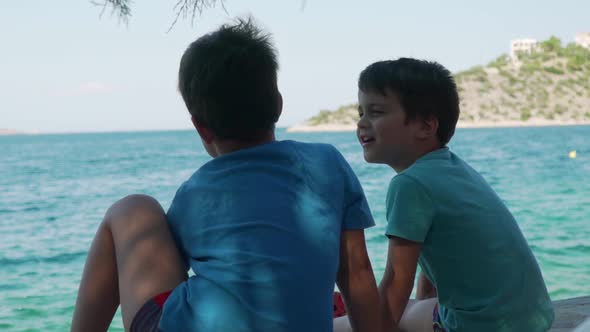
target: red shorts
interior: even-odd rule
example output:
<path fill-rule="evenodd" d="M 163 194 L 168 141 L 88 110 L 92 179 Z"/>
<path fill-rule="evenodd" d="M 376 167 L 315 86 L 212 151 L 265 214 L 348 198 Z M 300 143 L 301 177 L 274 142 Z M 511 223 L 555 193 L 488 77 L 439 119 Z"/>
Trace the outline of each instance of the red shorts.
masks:
<path fill-rule="evenodd" d="M 333 297 L 333 318 L 341 317 L 346 315 L 346 308 L 342 298 L 341 293 L 337 292 L 334 292 Z"/>
<path fill-rule="evenodd" d="M 130 332 L 137 332 L 141 331 L 152 332 L 159 332 L 158 326 L 162 313 L 162 309 L 166 300 L 168 298 L 172 291 L 166 291 L 150 299 L 139 309 L 131 323 Z"/>
<path fill-rule="evenodd" d="M 130 332 L 148 331 L 149 332 L 157 332 L 159 323 L 162 313 L 162 309 L 165 302 L 171 293 L 173 291 L 168 291 L 157 295 L 153 298 L 148 300 L 139 310 L 136 314 L 131 324 Z M 333 318 L 334 318 L 346 315 L 346 309 L 341 294 L 338 292 L 334 292 L 333 297 Z"/>

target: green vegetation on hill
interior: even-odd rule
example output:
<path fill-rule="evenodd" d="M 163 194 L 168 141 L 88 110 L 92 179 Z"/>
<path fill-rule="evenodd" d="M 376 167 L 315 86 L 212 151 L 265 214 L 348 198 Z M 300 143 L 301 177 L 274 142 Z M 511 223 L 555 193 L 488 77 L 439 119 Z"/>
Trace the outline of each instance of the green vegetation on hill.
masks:
<path fill-rule="evenodd" d="M 324 110 L 320 111 L 317 115 L 306 121 L 306 125 L 314 126 L 324 124 L 342 124 L 346 125 L 351 124 L 356 124 L 358 117 L 358 104 L 348 104 L 350 105 L 341 106 L 336 111 Z"/>
<path fill-rule="evenodd" d="M 528 54 L 524 53 L 518 54 L 518 60 L 514 61 L 507 55 L 502 55 L 485 66 L 477 66 L 455 74 L 461 101 L 461 112 L 460 121 L 467 123 L 482 121 L 489 122 L 542 120 L 565 121 L 590 121 L 590 51 L 573 43 L 563 46 L 561 41 L 554 36 L 540 43 L 539 50 Z M 335 111 L 323 111 L 306 122 L 307 125 L 334 124 L 354 124 L 358 116 L 356 105 L 346 105 Z"/>

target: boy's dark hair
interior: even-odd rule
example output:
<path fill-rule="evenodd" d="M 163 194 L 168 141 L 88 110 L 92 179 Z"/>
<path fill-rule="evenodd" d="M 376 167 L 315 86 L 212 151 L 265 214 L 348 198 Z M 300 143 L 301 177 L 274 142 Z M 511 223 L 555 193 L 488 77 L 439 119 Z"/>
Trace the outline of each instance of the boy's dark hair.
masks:
<path fill-rule="evenodd" d="M 279 94 L 277 86 L 277 75 L 278 65 L 276 51 L 272 45 L 268 34 L 264 34 L 252 23 L 251 19 L 244 20 L 240 19 L 235 25 L 223 25 L 217 30 L 201 37 L 192 43 L 185 52 L 180 63 L 178 88 L 191 115 L 199 122 L 211 129 L 219 139 L 233 139 L 247 141 L 256 140 L 273 128 L 279 116 Z"/>
<path fill-rule="evenodd" d="M 419 117 L 424 119 L 433 116 L 437 118 L 439 123 L 437 134 L 438 139 L 443 146 L 449 142 L 454 133 L 460 112 L 459 105 L 459 99 L 455 82 L 450 72 L 444 67 L 438 63 L 408 58 L 401 58 L 397 60 L 381 61 L 371 64 L 361 72 L 358 83 L 358 88 L 364 92 L 375 91 L 384 95 L 389 90 L 397 95 L 406 114 L 406 123 Z"/>

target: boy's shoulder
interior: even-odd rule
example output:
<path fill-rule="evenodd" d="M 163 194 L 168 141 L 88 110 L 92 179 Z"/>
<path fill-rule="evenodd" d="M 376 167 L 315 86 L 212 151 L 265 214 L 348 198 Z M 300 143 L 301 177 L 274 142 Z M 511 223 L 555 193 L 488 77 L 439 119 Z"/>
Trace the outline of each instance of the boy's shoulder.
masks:
<path fill-rule="evenodd" d="M 212 159 L 207 162 L 194 171 L 190 177 L 183 182 L 177 190 L 177 194 L 181 194 L 189 192 L 194 187 L 207 182 L 212 176 L 217 177 L 225 170 L 235 174 L 235 164 L 245 165 L 249 163 L 264 163 L 266 162 L 285 167 L 292 167 L 302 166 L 313 169 L 317 167 L 321 168 L 332 167 L 336 164 L 347 163 L 337 148 L 330 144 L 324 143 L 310 143 L 291 140 L 283 140 L 268 144 L 262 145 L 256 148 L 237 152 Z"/>
<path fill-rule="evenodd" d="M 431 152 L 421 157 L 409 167 L 395 176 L 393 180 L 400 184 L 418 184 L 426 188 L 440 186 L 447 187 L 452 187 L 456 185 L 473 183 L 482 184 L 483 179 L 479 173 L 465 161 L 454 153 L 447 147 L 445 147 Z"/>
<path fill-rule="evenodd" d="M 326 143 L 312 143 L 296 141 L 282 141 L 288 146 L 292 148 L 300 157 L 303 157 L 303 161 L 312 162 L 316 163 L 325 162 L 331 160 L 340 162 L 344 161 L 344 158 L 338 149 L 334 146 L 330 144 Z"/>
<path fill-rule="evenodd" d="M 282 142 L 300 149 L 315 151 L 331 151 L 338 152 L 338 150 L 332 145 L 327 143 L 311 142 L 304 142 L 292 140 L 286 140 L 284 141 L 280 141 Z"/>
<path fill-rule="evenodd" d="M 464 162 L 446 147 L 431 152 L 424 155 L 419 158 L 412 164 L 393 178 L 394 181 L 402 183 L 414 183 L 427 184 L 440 178 L 444 173 L 455 169 L 464 167 Z"/>
<path fill-rule="evenodd" d="M 397 175 L 391 182 L 399 188 L 404 188 L 404 186 L 414 186 L 436 199 L 441 199 L 447 201 L 454 199 L 463 199 L 467 195 L 480 197 L 483 199 L 496 199 L 497 194 L 484 177 L 467 162 L 446 148 L 436 151 L 421 158 L 407 169 Z"/>

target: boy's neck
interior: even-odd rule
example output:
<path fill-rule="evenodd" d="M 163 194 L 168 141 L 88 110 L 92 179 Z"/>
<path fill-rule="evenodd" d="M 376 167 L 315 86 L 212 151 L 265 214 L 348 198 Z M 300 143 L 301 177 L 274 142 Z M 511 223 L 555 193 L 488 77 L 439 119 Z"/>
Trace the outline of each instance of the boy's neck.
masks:
<path fill-rule="evenodd" d="M 216 153 L 215 157 L 217 157 L 229 153 L 248 148 L 255 147 L 255 146 L 273 142 L 276 140 L 274 130 L 272 130 L 258 140 L 249 141 L 229 140 L 217 140 L 212 143 L 213 148 L 214 148 Z"/>

